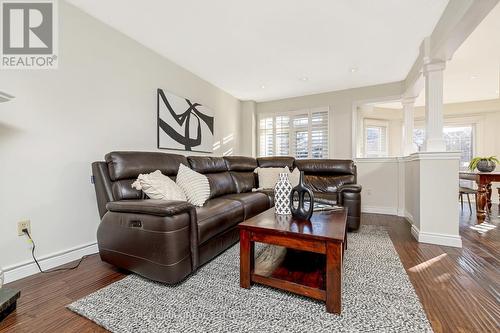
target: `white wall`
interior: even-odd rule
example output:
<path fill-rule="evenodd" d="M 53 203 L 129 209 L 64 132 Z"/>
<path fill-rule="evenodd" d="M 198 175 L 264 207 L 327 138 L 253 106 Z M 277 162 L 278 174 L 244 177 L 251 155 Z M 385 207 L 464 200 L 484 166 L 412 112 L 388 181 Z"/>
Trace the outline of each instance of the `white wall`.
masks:
<path fill-rule="evenodd" d="M 404 175 L 403 175 L 405 184 L 404 191 L 404 215 L 417 229 L 420 228 L 420 171 L 419 164 L 417 159 L 412 159 L 408 158 L 402 162 L 404 166 Z"/>
<path fill-rule="evenodd" d="M 17 236 L 16 222 L 23 219 L 31 219 L 33 236 L 37 244 L 37 256 L 43 257 L 75 247 L 93 243 L 99 221 L 93 185 L 90 184 L 91 162 L 103 159 L 104 154 L 113 150 L 156 150 L 156 88 L 163 88 L 181 96 L 188 97 L 215 110 L 215 141 L 225 140 L 214 154 L 219 155 L 226 151 L 239 152 L 239 121 L 240 101 L 61 0 L 60 5 L 60 51 L 59 70 L 2 71 L 0 75 L 0 87 L 16 97 L 13 101 L 0 104 L 0 173 L 1 177 L 0 196 L 0 266 L 9 269 L 30 261 L 29 245 L 24 238 Z"/>
<path fill-rule="evenodd" d="M 256 102 L 252 101 L 242 101 L 241 104 L 240 131 L 240 154 L 246 156 L 251 156 L 256 157 Z"/>
<path fill-rule="evenodd" d="M 459 231 L 459 214 L 457 205 L 458 177 L 460 153 L 422 152 L 410 155 L 404 159 L 405 166 L 406 214 L 412 225 L 412 235 L 420 242 L 448 246 L 461 247 L 462 243 Z"/>
<path fill-rule="evenodd" d="M 355 107 L 355 103 L 364 100 L 373 100 L 390 96 L 400 96 L 402 92 L 401 82 L 392 83 L 325 93 L 285 99 L 273 101 L 257 103 L 257 113 L 273 113 L 328 106 L 333 116 L 333 120 L 330 126 L 329 146 L 330 150 L 329 154 L 331 158 L 346 158 L 351 159 L 354 155 L 352 145 L 353 107 Z"/>
<path fill-rule="evenodd" d="M 371 158 L 367 159 L 356 159 L 358 175 L 358 183 L 363 185 L 362 196 L 362 212 L 397 215 L 398 214 L 400 186 L 399 169 L 399 160 L 396 158 Z"/>

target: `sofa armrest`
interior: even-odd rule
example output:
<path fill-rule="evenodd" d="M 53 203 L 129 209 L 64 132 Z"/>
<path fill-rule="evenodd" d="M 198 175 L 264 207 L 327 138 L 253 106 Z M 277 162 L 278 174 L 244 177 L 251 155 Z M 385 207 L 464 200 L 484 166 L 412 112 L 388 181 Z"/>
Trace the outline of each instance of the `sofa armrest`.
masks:
<path fill-rule="evenodd" d="M 106 207 L 108 211 L 124 213 L 130 213 L 145 214 L 159 216 L 172 216 L 188 212 L 195 206 L 185 201 L 163 200 L 145 199 L 143 200 L 126 200 L 114 201 L 107 203 Z"/>
<path fill-rule="evenodd" d="M 337 191 L 339 194 L 343 192 L 356 193 L 361 193 L 362 187 L 361 185 L 355 184 L 347 184 L 340 186 L 337 190 Z"/>
<path fill-rule="evenodd" d="M 338 204 L 347 208 L 348 210 L 348 226 L 350 230 L 355 230 L 359 229 L 361 216 L 361 194 L 362 186 L 355 184 L 347 184 L 342 186 L 338 190 Z"/>
<path fill-rule="evenodd" d="M 339 205 L 344 205 L 345 198 L 348 197 L 355 200 L 359 198 L 360 200 L 360 195 L 362 188 L 362 186 L 357 184 L 344 184 L 337 189 L 338 196 L 337 200 Z"/>

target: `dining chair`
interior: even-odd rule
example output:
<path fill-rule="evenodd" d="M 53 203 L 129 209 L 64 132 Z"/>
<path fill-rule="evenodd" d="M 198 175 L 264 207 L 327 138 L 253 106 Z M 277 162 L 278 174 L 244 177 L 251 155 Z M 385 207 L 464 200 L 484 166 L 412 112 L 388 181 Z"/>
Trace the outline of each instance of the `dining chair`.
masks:
<path fill-rule="evenodd" d="M 467 187 L 460 186 L 459 189 L 459 197 L 461 204 L 461 208 L 463 212 L 463 196 L 466 195 L 467 197 L 468 204 L 469 208 L 469 211 L 472 212 L 471 204 L 470 199 L 470 194 L 474 194 L 475 198 L 475 202 L 477 203 L 477 190 Z M 499 188 L 499 192 L 500 194 L 500 190 Z"/>

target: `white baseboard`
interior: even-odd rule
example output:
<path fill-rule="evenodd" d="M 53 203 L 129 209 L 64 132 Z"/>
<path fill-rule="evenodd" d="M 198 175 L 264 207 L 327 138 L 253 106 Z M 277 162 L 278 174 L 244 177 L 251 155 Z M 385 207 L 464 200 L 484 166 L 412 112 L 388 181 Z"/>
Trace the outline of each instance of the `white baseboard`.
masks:
<path fill-rule="evenodd" d="M 404 217 L 413 225 L 415 220 L 414 219 L 413 215 L 409 212 L 406 210 L 405 209 Z"/>
<path fill-rule="evenodd" d="M 411 230 L 412 235 L 418 242 L 422 243 L 426 243 L 444 246 L 447 246 L 461 248 L 462 246 L 462 241 L 461 237 L 457 235 L 439 234 L 438 233 L 422 232 L 414 225 L 412 225 Z"/>
<path fill-rule="evenodd" d="M 372 206 L 371 206 L 362 206 L 361 210 L 362 210 L 363 213 L 384 214 L 389 215 L 397 215 L 398 211 L 399 210 L 395 207 Z"/>
<path fill-rule="evenodd" d="M 88 255 L 98 253 L 98 248 L 96 243 L 91 243 L 49 255 L 43 257 L 39 259 L 37 258 L 43 270 L 48 270 L 53 268 L 79 259 L 85 255 Z M 7 283 L 39 273 L 39 271 L 34 261 L 33 260 L 8 267 L 5 267 L 4 271 L 5 275 L 5 283 Z"/>

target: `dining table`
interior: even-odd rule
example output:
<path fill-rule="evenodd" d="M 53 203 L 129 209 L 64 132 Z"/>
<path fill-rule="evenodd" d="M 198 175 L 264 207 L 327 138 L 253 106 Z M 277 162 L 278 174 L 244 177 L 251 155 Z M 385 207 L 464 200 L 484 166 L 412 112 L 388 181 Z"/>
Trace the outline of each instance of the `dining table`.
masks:
<path fill-rule="evenodd" d="M 500 171 L 487 172 L 471 171 L 460 171 L 459 174 L 459 180 L 466 180 L 475 181 L 478 187 L 477 191 L 478 191 L 476 206 L 477 224 L 482 223 L 489 218 L 488 212 L 492 211 L 491 210 L 492 204 L 491 200 L 492 192 L 492 182 L 500 182 Z"/>

